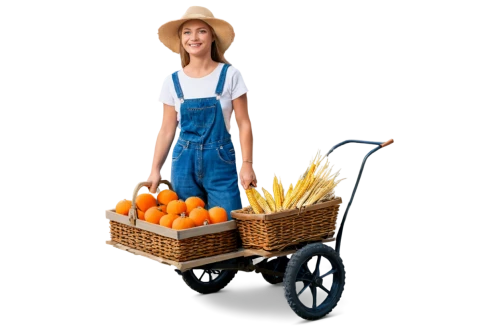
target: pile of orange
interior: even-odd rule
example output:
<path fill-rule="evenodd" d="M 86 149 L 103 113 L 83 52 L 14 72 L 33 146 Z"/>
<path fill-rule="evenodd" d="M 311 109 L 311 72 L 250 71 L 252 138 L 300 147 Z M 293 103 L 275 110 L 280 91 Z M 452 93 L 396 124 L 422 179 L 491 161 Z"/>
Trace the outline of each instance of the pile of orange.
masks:
<path fill-rule="evenodd" d="M 201 198 L 194 196 L 188 198 L 184 201 L 179 199 L 177 194 L 171 190 L 167 189 L 160 192 L 156 198 L 150 193 L 139 194 L 136 198 L 137 217 L 148 222 L 177 230 L 181 230 L 199 226 L 218 223 L 227 221 L 227 213 L 224 208 L 216 206 L 208 210 L 205 209 L 205 203 Z M 116 213 L 127 215 L 132 205 L 131 200 L 121 200 L 116 206 Z"/>

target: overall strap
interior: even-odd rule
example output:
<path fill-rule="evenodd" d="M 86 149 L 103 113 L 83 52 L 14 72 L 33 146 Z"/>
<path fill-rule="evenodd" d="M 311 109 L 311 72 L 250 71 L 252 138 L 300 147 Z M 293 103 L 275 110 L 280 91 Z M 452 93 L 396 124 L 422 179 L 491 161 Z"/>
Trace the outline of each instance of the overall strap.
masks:
<path fill-rule="evenodd" d="M 226 75 L 228 69 L 230 65 L 231 64 L 224 64 L 223 68 L 222 68 L 217 86 L 215 94 L 217 95 L 217 99 L 219 99 L 222 94 L 224 86 Z"/>
<path fill-rule="evenodd" d="M 184 101 L 184 97 L 183 94 L 178 77 L 178 71 L 172 74 L 172 77 L 173 81 L 177 96 L 180 99 L 181 103 Z"/>

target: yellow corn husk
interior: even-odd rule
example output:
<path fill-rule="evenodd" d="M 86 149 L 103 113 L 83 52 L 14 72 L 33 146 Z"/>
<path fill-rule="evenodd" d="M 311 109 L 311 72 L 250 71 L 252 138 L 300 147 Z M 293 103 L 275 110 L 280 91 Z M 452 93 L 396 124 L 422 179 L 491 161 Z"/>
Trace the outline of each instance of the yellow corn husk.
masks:
<path fill-rule="evenodd" d="M 280 178 L 279 183 L 279 188 L 281 203 L 281 207 L 285 197 L 284 193 L 284 189 Z"/>
<path fill-rule="evenodd" d="M 299 180 L 293 190 L 289 197 L 285 201 L 283 205 L 284 208 L 286 209 L 290 209 L 293 198 L 297 195 L 298 191 L 300 191 L 302 184 L 303 186 L 304 179 L 299 179 Z"/>
<path fill-rule="evenodd" d="M 313 204 L 319 200 L 324 194 L 329 192 L 332 188 L 331 185 L 330 180 L 326 179 L 323 179 L 318 185 L 315 189 L 313 193 L 311 193 L 310 197 L 306 200 L 305 205 L 308 205 Z"/>
<path fill-rule="evenodd" d="M 314 183 L 316 179 L 317 178 L 313 175 L 311 175 L 310 179 L 309 179 L 305 188 L 300 196 L 298 200 L 303 199 L 307 192 L 311 190 L 312 190 Z"/>
<path fill-rule="evenodd" d="M 276 212 L 276 205 L 274 200 L 271 194 L 266 190 L 262 187 L 262 190 L 264 194 L 266 201 L 271 210 L 271 212 Z"/>
<path fill-rule="evenodd" d="M 284 198 L 282 206 L 282 209 L 286 209 L 285 204 L 291 195 L 293 191 L 293 184 L 290 184 L 290 186 Z"/>
<path fill-rule="evenodd" d="M 314 194 L 317 190 L 319 185 L 321 184 L 321 180 L 316 180 L 309 188 L 305 194 L 300 199 L 296 206 L 298 208 L 303 207 L 301 206 L 306 206 L 309 200 Z"/>
<path fill-rule="evenodd" d="M 328 167 L 329 164 L 327 160 L 326 162 L 322 167 L 318 169 L 318 171 L 315 176 L 313 183 L 310 188 L 312 191 L 310 195 L 310 196 L 314 196 L 314 195 L 318 189 L 318 188 L 322 187 L 326 179 L 330 178 L 329 177 L 330 171 Z M 306 203 L 303 204 L 307 204 L 307 201 Z"/>
<path fill-rule="evenodd" d="M 307 179 L 305 178 L 304 177 L 300 183 L 300 186 L 298 186 L 297 185 L 296 190 L 290 199 L 290 203 L 289 201 L 288 206 L 289 208 L 293 208 L 294 204 L 298 198 L 299 194 L 302 193 L 302 192 L 306 186 L 307 182 Z"/>
<path fill-rule="evenodd" d="M 266 201 L 260 194 L 256 189 L 253 189 L 253 193 L 259 205 L 264 211 L 267 214 L 272 212 L 269 206 Z"/>
<path fill-rule="evenodd" d="M 273 183 L 273 190 L 275 202 L 275 211 L 277 211 L 281 210 L 282 206 L 282 199 L 281 194 L 280 185 L 276 176 L 277 175 L 275 175 Z"/>
<path fill-rule="evenodd" d="M 287 203 L 286 207 L 288 208 L 292 208 L 297 201 L 300 200 L 301 197 L 307 189 L 308 184 L 309 180 L 307 179 L 303 179 L 300 184 L 301 185 L 297 187 Z"/>
<path fill-rule="evenodd" d="M 297 207 L 300 207 L 307 204 L 309 200 L 317 194 L 320 195 L 320 189 L 326 185 L 326 180 L 324 179 L 330 180 L 330 170 L 328 167 L 328 160 L 323 166 L 322 163 L 326 158 L 321 156 L 319 151 L 311 161 L 308 167 L 300 177 L 295 186 L 295 188 L 292 183 L 285 196 L 283 187 L 281 183 L 275 175 L 273 181 L 273 188 L 275 208 L 276 211 Z M 272 204 L 268 203 L 271 209 Z"/>
<path fill-rule="evenodd" d="M 290 208 L 294 208 L 294 207 L 298 201 L 300 201 L 312 184 L 314 180 L 314 172 L 317 166 L 313 163 L 310 167 L 305 178 L 304 179 L 301 186 L 295 194 L 290 201 L 289 206 Z"/>
<path fill-rule="evenodd" d="M 279 211 L 287 209 L 298 208 L 318 202 L 328 200 L 334 197 L 334 187 L 338 184 L 337 177 L 339 172 L 332 174 L 331 167 L 326 156 L 321 156 L 319 150 L 309 164 L 308 168 L 303 173 L 295 185 L 291 184 L 285 196 L 283 186 L 280 180 L 275 176 L 273 182 L 273 191 L 274 195 L 275 211 Z M 273 210 L 272 205 L 269 200 L 265 190 L 263 189 L 265 196 L 269 203 L 270 209 Z"/>
<path fill-rule="evenodd" d="M 318 184 L 318 182 L 317 177 L 312 176 L 314 177 L 310 180 L 306 190 L 302 196 L 297 200 L 296 207 L 299 208 L 306 204 L 307 201 L 310 197 L 315 191 Z"/>
<path fill-rule="evenodd" d="M 322 188 L 323 188 L 329 184 L 331 180 L 331 177 L 327 174 L 328 175 L 324 175 L 320 176 L 316 183 L 315 190 L 313 194 L 317 192 Z"/>
<path fill-rule="evenodd" d="M 290 185 L 290 186 L 286 192 L 285 195 L 285 200 L 283 200 L 283 209 L 287 209 L 289 203 L 294 191 L 295 191 L 294 186 L 295 185 Z"/>
<path fill-rule="evenodd" d="M 311 162 L 305 177 L 305 184 L 292 200 L 291 205 L 299 208 L 302 206 L 307 204 L 309 198 L 316 193 L 318 187 L 322 182 L 325 173 L 329 173 L 328 164 L 328 160 L 322 167 L 321 165 L 322 161 L 327 157 L 321 157 L 320 153 L 318 152 Z"/>
<path fill-rule="evenodd" d="M 301 208 L 303 206 L 307 199 L 310 195 L 312 193 L 312 189 L 309 189 L 302 197 L 297 203 L 296 206 L 297 208 Z"/>
<path fill-rule="evenodd" d="M 308 175 L 309 176 L 314 173 L 315 169 L 318 166 L 319 162 L 319 157 L 320 159 L 319 151 L 314 158 L 312 160 L 309 165 L 308 170 L 307 168 L 305 175 L 304 173 L 304 177 L 305 179 Z"/>
<path fill-rule="evenodd" d="M 252 208 L 255 214 L 261 214 L 264 212 L 263 210 L 258 203 L 257 200 L 254 195 L 254 189 L 252 188 L 247 188 L 249 189 L 245 190 L 247 197 Z"/>
<path fill-rule="evenodd" d="M 311 199 L 310 202 L 310 204 L 314 204 L 326 195 L 332 190 L 334 186 L 330 183 L 325 186 L 321 188 L 320 189 Z"/>
<path fill-rule="evenodd" d="M 333 191 L 335 186 L 336 186 L 335 182 L 330 182 L 330 183 L 326 185 L 318 195 L 316 199 L 316 201 L 318 201 Z"/>

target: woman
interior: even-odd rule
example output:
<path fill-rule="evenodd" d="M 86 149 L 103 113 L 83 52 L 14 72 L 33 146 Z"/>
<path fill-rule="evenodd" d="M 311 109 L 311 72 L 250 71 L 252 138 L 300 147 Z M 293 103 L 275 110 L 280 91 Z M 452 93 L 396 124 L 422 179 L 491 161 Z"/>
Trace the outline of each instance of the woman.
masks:
<path fill-rule="evenodd" d="M 233 109 L 239 129 L 243 164 L 240 171 L 240 182 L 244 189 L 258 184 L 252 165 L 253 136 L 247 106 L 246 87 L 240 73 L 225 60 L 224 53 L 233 41 L 234 33 L 232 26 L 223 20 L 214 18 L 212 13 L 204 7 L 194 6 L 189 8 L 181 19 L 168 22 L 159 28 L 159 39 L 173 51 L 181 55 L 182 69 L 165 78 L 159 100 L 163 102 L 163 121 L 157 139 L 151 173 L 148 179 L 151 183 L 150 192 L 155 193 L 161 177 L 160 171 L 169 151 L 176 132 L 176 126 L 182 131 L 172 153 L 172 165 L 171 182 L 180 199 L 197 196 L 204 200 L 207 209 L 216 206 L 223 207 L 229 215 L 230 211 L 242 208 L 239 190 L 234 149 L 229 132 L 230 119 Z"/>

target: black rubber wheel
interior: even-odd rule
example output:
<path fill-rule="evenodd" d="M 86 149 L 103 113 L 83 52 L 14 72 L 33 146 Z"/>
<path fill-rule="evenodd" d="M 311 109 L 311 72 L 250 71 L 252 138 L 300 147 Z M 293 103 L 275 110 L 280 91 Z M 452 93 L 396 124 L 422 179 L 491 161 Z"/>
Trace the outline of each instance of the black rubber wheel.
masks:
<path fill-rule="evenodd" d="M 339 255 L 330 247 L 322 243 L 314 243 L 306 246 L 294 253 L 287 267 L 284 278 L 284 286 L 285 296 L 292 310 L 299 316 L 305 319 L 314 320 L 321 318 L 328 314 L 337 304 L 341 297 L 344 288 L 345 280 L 345 272 L 343 263 Z"/>
<path fill-rule="evenodd" d="M 288 257 L 284 256 L 280 257 L 278 257 L 270 261 L 265 263 L 264 268 L 272 270 L 276 272 L 284 273 L 286 270 L 287 265 L 290 260 Z M 266 281 L 271 284 L 277 284 L 283 282 L 283 276 L 278 276 L 265 273 L 262 272 L 261 274 Z"/>
<path fill-rule="evenodd" d="M 186 284 L 192 289 L 198 292 L 203 294 L 207 294 L 217 292 L 225 287 L 234 277 L 238 271 L 236 270 L 227 270 L 205 269 L 198 269 L 194 268 L 183 272 L 181 274 Z"/>

